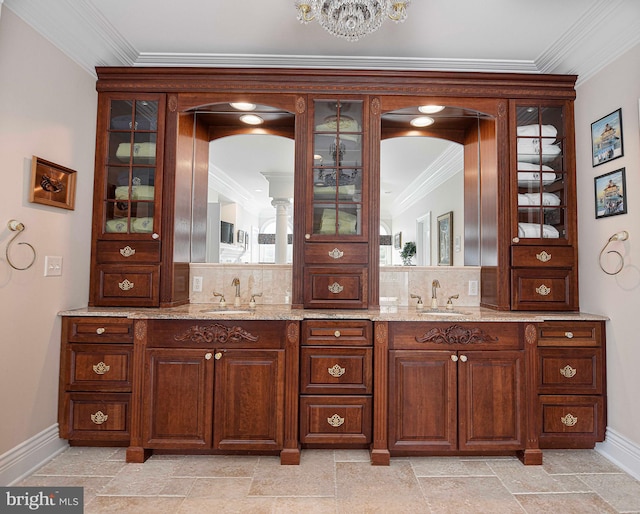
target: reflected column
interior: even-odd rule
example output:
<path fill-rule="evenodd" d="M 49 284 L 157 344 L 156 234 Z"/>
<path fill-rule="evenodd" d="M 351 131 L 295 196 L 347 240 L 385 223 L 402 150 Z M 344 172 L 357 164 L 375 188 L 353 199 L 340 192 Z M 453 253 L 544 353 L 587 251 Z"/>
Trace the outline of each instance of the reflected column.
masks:
<path fill-rule="evenodd" d="M 276 209 L 276 224 L 275 247 L 275 264 L 286 264 L 287 258 L 287 248 L 288 238 L 287 234 L 288 226 L 289 210 L 291 203 L 288 198 L 273 198 L 271 203 Z"/>

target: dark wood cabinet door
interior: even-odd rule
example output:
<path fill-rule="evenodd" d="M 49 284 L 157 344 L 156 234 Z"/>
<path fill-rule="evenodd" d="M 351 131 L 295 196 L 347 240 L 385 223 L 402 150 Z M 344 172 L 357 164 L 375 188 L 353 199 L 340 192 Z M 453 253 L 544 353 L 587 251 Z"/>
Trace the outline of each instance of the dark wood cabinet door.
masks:
<path fill-rule="evenodd" d="M 148 349 L 146 355 L 145 378 L 143 396 L 143 428 L 144 447 L 149 448 L 194 449 L 211 449 L 212 434 L 211 429 L 213 394 L 214 359 L 211 351 L 197 349 Z"/>
<path fill-rule="evenodd" d="M 457 365 L 452 358 L 456 352 L 444 351 L 411 351 L 399 350 L 390 352 L 389 377 L 389 450 L 394 451 L 440 451 L 455 450 L 457 446 Z"/>
<path fill-rule="evenodd" d="M 216 367 L 214 413 L 214 435 L 213 448 L 223 450 L 278 450 L 283 448 L 284 371 L 285 359 L 284 350 L 228 350 L 216 353 Z"/>
<path fill-rule="evenodd" d="M 525 388 L 524 373 L 524 357 L 522 351 L 458 351 L 458 400 L 459 422 L 459 450 L 516 450 L 524 447 L 524 424 L 522 418 L 525 412 L 524 393 Z"/>

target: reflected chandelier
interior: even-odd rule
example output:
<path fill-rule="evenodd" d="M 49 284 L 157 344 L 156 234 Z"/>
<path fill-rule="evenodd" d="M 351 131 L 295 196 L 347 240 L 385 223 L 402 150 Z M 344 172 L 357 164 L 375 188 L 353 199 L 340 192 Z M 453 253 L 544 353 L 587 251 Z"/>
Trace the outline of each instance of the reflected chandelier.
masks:
<path fill-rule="evenodd" d="M 350 41 L 356 41 L 366 35 L 376 31 L 387 17 L 396 22 L 404 22 L 407 16 L 406 7 L 410 4 L 410 0 L 295 0 L 298 21 L 306 24 L 316 19 L 323 28 L 333 35 L 344 38 Z"/>

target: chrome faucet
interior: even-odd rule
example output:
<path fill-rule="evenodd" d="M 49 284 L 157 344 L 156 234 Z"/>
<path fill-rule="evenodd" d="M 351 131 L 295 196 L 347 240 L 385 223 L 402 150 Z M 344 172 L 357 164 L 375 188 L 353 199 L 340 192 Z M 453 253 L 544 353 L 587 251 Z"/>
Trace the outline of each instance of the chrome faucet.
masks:
<path fill-rule="evenodd" d="M 438 307 L 437 298 L 437 294 L 436 290 L 441 287 L 439 281 L 435 278 L 432 282 L 432 295 L 431 308 L 433 309 L 437 309 Z"/>
<path fill-rule="evenodd" d="M 236 289 L 234 301 L 234 306 L 240 306 L 241 302 L 240 297 L 240 279 L 236 277 L 232 280 L 232 284 Z"/>

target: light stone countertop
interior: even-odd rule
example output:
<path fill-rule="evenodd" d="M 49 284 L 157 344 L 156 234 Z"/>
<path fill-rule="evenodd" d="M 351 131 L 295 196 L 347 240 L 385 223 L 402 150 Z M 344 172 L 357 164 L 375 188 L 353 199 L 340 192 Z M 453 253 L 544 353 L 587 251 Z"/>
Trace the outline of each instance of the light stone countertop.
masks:
<path fill-rule="evenodd" d="M 127 317 L 131 319 L 163 319 L 238 320 L 294 320 L 317 319 L 389 321 L 424 321 L 493 322 L 529 322 L 556 321 L 597 321 L 608 320 L 606 316 L 581 312 L 556 312 L 500 311 L 478 307 L 456 307 L 454 311 L 446 311 L 443 306 L 436 313 L 427 308 L 420 311 L 413 307 L 382 307 L 378 310 L 293 309 L 288 305 L 259 305 L 254 309 L 249 309 L 248 306 L 220 308 L 216 303 L 199 303 L 167 308 L 125 308 L 91 307 L 62 311 L 58 315 L 65 316 L 86 316 Z"/>

